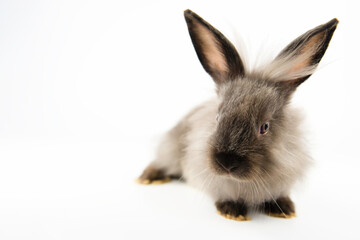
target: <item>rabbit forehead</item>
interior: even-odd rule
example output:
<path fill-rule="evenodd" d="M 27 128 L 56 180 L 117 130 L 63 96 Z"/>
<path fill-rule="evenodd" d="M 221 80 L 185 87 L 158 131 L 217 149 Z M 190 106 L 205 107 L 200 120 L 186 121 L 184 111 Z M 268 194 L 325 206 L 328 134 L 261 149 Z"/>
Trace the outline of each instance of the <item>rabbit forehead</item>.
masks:
<path fill-rule="evenodd" d="M 223 85 L 219 91 L 219 96 L 221 100 L 219 108 L 220 114 L 241 116 L 255 118 L 255 120 L 265 120 L 266 118 L 270 118 L 286 104 L 286 99 L 281 94 L 274 84 L 265 80 L 252 76 L 254 77 L 245 77 L 236 81 L 232 81 L 225 85 Z"/>

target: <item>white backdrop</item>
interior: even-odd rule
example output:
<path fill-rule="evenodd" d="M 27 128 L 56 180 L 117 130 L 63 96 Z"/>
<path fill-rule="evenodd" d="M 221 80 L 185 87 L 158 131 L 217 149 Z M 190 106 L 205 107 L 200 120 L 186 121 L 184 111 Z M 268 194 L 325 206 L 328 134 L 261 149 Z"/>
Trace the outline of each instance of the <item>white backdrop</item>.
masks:
<path fill-rule="evenodd" d="M 359 82 L 358 67 L 359 19 L 356 15 L 355 3 L 343 1 L 177 1 L 9 1 L 0 1 L 0 239 L 186 239 L 205 238 L 288 239 L 359 239 L 358 220 L 360 209 L 357 205 L 360 187 L 359 130 Z M 189 37 L 182 11 L 188 8 L 198 13 L 235 42 L 237 33 L 244 39 L 250 62 L 274 55 L 298 35 L 335 17 L 341 21 L 317 72 L 299 88 L 294 98 L 295 104 L 302 106 L 306 112 L 315 163 L 306 180 L 294 190 L 293 198 L 297 205 L 298 217 L 290 220 L 276 219 L 253 213 L 251 222 L 234 222 L 218 216 L 211 200 L 205 195 L 183 184 L 176 182 L 160 186 L 142 186 L 134 184 L 134 180 L 151 160 L 159 137 L 190 109 L 213 95 L 214 85 L 199 63 Z"/>

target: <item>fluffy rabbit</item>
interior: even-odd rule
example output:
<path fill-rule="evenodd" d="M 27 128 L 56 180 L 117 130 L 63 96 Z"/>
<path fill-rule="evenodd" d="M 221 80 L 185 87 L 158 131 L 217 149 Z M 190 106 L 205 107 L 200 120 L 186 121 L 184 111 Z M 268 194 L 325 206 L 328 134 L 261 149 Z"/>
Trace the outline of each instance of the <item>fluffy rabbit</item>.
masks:
<path fill-rule="evenodd" d="M 189 184 L 203 190 L 213 198 L 219 214 L 227 218 L 241 221 L 250 219 L 247 214 L 249 208 L 258 209 L 271 216 L 287 218 L 295 216 L 295 207 L 289 196 L 291 187 L 305 173 L 310 161 L 300 127 L 301 119 L 299 112 L 290 105 L 291 96 L 299 85 L 311 76 L 324 54 L 338 23 L 336 18 L 305 33 L 293 41 L 278 54 L 269 65 L 253 71 L 247 70 L 234 46 L 224 35 L 192 11 L 186 9 L 184 13 L 190 36 L 198 57 L 205 70 L 212 76 L 217 88 L 217 97 L 195 108 L 167 133 L 159 147 L 157 157 L 143 172 L 138 181 L 143 184 L 164 183 L 173 178 L 182 178 Z"/>

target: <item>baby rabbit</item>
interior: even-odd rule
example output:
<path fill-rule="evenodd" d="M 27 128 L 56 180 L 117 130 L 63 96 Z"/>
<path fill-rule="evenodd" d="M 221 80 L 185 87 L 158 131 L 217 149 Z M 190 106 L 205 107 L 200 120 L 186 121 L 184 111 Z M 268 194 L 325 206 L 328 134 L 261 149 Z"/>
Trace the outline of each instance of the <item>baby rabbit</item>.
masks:
<path fill-rule="evenodd" d="M 240 221 L 249 220 L 248 209 L 258 209 L 270 216 L 288 218 L 295 216 L 295 207 L 289 196 L 291 187 L 305 172 L 310 161 L 301 131 L 301 116 L 289 103 L 294 92 L 298 86 L 311 76 L 324 54 L 339 21 L 334 19 L 305 33 L 293 41 L 278 54 L 270 64 L 253 71 L 247 70 L 233 44 L 220 32 L 191 10 L 186 10 L 184 14 L 190 36 L 200 62 L 213 79 L 217 88 L 217 98 L 208 101 L 193 110 L 168 132 L 159 147 L 156 159 L 147 167 L 137 181 L 144 184 L 163 183 L 173 178 L 180 178 L 210 195 L 214 200 L 219 214 L 227 218 Z"/>

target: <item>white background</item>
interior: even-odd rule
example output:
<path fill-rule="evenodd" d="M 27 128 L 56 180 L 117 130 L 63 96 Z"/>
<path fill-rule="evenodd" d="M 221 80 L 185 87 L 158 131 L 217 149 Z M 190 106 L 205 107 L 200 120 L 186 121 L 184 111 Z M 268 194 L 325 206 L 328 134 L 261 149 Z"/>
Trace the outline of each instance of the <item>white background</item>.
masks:
<path fill-rule="evenodd" d="M 359 19 L 356 15 L 358 7 L 354 3 L 342 1 L 178 1 L 14 1 L 0 1 L 0 239 L 196 239 L 235 239 L 360 239 L 359 220 L 360 159 L 358 154 L 360 125 L 359 112 Z M 177 182 L 159 186 L 143 186 L 134 184 L 134 180 L 153 158 L 156 145 L 162 134 L 190 109 L 213 95 L 214 84 L 199 63 L 189 37 L 182 11 L 188 8 L 194 10 L 235 42 L 235 32 L 243 38 L 251 62 L 274 55 L 300 34 L 335 17 L 339 19 L 340 23 L 317 72 L 299 88 L 294 98 L 295 103 L 305 109 L 315 163 L 306 180 L 293 190 L 293 198 L 297 205 L 298 217 L 291 220 L 277 219 L 251 213 L 252 222 L 235 222 L 218 216 L 211 200 L 203 193 Z"/>

